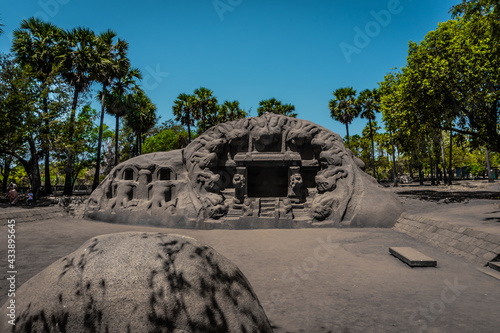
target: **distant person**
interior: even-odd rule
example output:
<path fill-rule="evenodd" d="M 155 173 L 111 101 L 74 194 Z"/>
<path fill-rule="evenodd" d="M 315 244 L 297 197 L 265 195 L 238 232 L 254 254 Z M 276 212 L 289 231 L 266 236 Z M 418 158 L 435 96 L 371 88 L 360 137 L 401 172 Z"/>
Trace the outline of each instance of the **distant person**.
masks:
<path fill-rule="evenodd" d="M 16 184 L 12 183 L 9 187 L 9 190 L 7 194 L 7 198 L 8 198 L 11 205 L 15 205 L 18 203 L 19 199 L 17 188 Z"/>
<path fill-rule="evenodd" d="M 32 206 L 33 200 L 33 194 L 31 188 L 28 194 L 27 204 L 28 206 Z"/>

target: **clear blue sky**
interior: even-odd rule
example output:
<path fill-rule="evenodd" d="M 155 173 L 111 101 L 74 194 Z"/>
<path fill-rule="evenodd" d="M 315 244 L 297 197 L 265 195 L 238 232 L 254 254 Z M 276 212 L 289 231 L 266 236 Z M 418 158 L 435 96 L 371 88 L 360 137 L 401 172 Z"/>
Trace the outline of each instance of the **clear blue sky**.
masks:
<path fill-rule="evenodd" d="M 157 107 L 162 121 L 172 118 L 172 103 L 180 93 L 192 93 L 194 89 L 203 86 L 213 90 L 220 103 L 226 100 L 239 100 L 242 107 L 256 116 L 259 101 L 273 97 L 295 106 L 299 118 L 310 120 L 344 136 L 346 127 L 330 118 L 328 103 L 335 89 L 346 86 L 352 86 L 359 91 L 376 87 L 390 68 L 404 66 L 409 40 L 419 41 L 440 22 L 450 19 L 449 9 L 461 0 L 361 0 L 355 1 L 329 0 L 150 0 L 134 1 L 98 0 L 51 0 L 29 1 L 4 1 L 0 9 L 0 19 L 5 33 L 0 37 L 0 51 L 10 51 L 12 31 L 18 27 L 22 19 L 34 16 L 51 22 L 65 29 L 81 26 L 87 27 L 98 33 L 109 28 L 117 32 L 118 36 L 129 42 L 131 63 L 143 72 L 143 87 Z M 367 121 L 359 119 L 350 126 L 350 134 L 360 134 Z"/>

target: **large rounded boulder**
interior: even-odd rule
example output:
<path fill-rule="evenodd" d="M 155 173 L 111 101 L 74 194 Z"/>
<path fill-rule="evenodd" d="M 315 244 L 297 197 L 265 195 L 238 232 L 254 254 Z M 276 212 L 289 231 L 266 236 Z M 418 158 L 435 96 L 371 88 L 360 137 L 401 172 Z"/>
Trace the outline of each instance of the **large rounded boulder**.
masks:
<path fill-rule="evenodd" d="M 16 322 L 15 327 L 3 320 L 0 325 L 0 332 L 118 332 L 192 332 L 273 332 L 261 305 L 246 278 L 234 264 L 211 248 L 192 238 L 164 233 L 141 233 L 127 232 L 100 236 L 91 239 L 71 254 L 57 261 L 22 285 L 16 292 Z M 7 302 L 0 312 L 6 313 Z"/>

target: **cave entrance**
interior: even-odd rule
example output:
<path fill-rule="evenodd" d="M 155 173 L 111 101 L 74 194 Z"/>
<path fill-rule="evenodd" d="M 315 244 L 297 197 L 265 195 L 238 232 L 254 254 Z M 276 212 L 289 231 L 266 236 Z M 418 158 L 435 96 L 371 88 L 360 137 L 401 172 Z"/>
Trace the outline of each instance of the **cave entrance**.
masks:
<path fill-rule="evenodd" d="M 252 166 L 247 168 L 247 193 L 249 197 L 287 197 L 288 189 L 288 167 Z"/>

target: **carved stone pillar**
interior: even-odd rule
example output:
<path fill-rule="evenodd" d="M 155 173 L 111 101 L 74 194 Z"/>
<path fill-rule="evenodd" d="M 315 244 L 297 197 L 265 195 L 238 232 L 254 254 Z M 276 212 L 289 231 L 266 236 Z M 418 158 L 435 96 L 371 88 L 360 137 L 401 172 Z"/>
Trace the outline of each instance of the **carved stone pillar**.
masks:
<path fill-rule="evenodd" d="M 293 203 L 299 203 L 304 201 L 304 197 L 302 189 L 303 184 L 303 180 L 300 171 L 300 167 L 296 166 L 290 166 L 289 169 L 289 175 L 288 198 L 290 198 Z"/>
<path fill-rule="evenodd" d="M 139 171 L 137 190 L 136 198 L 139 199 L 144 200 L 148 200 L 149 198 L 149 184 L 151 181 L 151 172 L 148 170 L 144 170 L 144 169 Z"/>
<path fill-rule="evenodd" d="M 233 184 L 235 188 L 235 203 L 239 204 L 243 204 L 247 190 L 246 181 L 246 167 L 237 167 L 236 169 L 236 173 L 233 177 Z"/>

